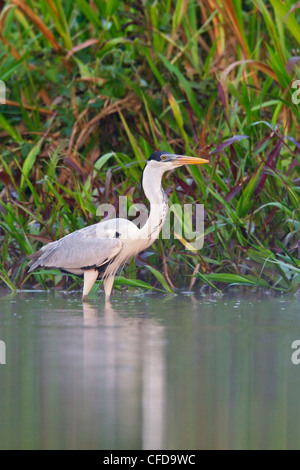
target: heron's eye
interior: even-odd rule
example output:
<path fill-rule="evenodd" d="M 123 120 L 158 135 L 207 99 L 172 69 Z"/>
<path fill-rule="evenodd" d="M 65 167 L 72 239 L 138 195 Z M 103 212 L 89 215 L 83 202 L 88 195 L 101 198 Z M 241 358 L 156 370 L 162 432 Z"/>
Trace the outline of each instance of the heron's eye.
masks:
<path fill-rule="evenodd" d="M 167 157 L 164 155 L 162 155 L 161 158 L 161 160 L 166 160 Z"/>

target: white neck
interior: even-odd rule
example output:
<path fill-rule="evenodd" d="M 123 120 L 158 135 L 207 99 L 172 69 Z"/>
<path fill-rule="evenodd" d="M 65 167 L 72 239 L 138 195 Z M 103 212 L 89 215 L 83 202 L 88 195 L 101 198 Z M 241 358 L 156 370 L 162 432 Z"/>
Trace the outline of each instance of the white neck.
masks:
<path fill-rule="evenodd" d="M 149 217 L 145 225 L 141 228 L 142 238 L 151 240 L 150 244 L 158 237 L 168 211 L 168 201 L 161 184 L 163 173 L 167 170 L 157 162 L 148 162 L 143 173 L 142 186 L 145 194 L 150 203 L 150 212 Z"/>

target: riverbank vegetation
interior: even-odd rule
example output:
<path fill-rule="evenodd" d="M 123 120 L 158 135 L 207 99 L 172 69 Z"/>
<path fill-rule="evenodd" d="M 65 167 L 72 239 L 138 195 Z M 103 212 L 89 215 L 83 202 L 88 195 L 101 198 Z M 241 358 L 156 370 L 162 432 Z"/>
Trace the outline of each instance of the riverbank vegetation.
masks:
<path fill-rule="evenodd" d="M 0 79 L 6 84 L 6 104 L 0 105 L 0 238 L 1 242 L 0 281 L 12 290 L 37 285 L 76 288 L 77 279 L 63 277 L 55 271 L 28 274 L 26 257 L 42 245 L 75 230 L 98 221 L 97 208 L 102 203 L 118 204 L 118 196 L 127 196 L 129 203 L 141 201 L 140 178 L 144 162 L 155 149 L 208 158 L 210 163 L 199 167 L 181 168 L 165 180 L 165 187 L 171 203 L 205 204 L 205 245 L 199 252 L 188 251 L 186 239 L 158 240 L 149 250 L 125 268 L 127 281 L 121 274 L 116 285 L 172 291 L 176 288 L 207 285 L 220 291 L 230 284 L 243 284 L 296 292 L 300 284 L 299 192 L 300 172 L 300 96 L 297 92 L 300 54 L 299 2 L 275 0 L 221 1 L 172 0 L 123 2 L 118 0 L 50 0 L 13 0 L 0 3 Z"/>

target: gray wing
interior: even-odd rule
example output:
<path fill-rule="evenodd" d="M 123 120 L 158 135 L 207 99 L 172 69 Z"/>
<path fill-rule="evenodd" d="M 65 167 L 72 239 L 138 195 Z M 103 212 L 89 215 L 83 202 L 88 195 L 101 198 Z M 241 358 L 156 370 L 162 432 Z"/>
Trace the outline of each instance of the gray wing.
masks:
<path fill-rule="evenodd" d="M 89 267 L 98 267 L 116 257 L 123 247 L 121 241 L 117 238 L 113 238 L 111 233 L 103 230 L 100 224 L 96 224 L 72 233 L 55 242 L 50 243 L 46 245 L 39 251 L 29 256 L 30 262 L 29 261 L 30 272 L 38 267 L 58 268 L 66 270 L 71 269 L 81 269 Z"/>

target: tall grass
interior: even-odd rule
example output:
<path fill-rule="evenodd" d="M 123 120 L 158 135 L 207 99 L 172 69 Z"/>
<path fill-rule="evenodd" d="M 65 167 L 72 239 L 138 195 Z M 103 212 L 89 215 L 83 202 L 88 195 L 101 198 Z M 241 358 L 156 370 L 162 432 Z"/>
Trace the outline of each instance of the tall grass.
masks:
<path fill-rule="evenodd" d="M 1 246 L 0 279 L 11 289 L 23 288 L 27 283 L 62 286 L 65 281 L 58 272 L 27 274 L 26 256 L 45 243 L 98 220 L 96 212 L 98 204 L 108 202 L 116 204 L 118 195 L 126 195 L 132 203 L 140 200 L 139 180 L 145 160 L 155 148 L 209 158 L 211 163 L 201 168 L 180 169 L 165 182 L 171 203 L 199 202 L 205 204 L 205 246 L 198 254 L 185 250 L 185 239 L 159 241 L 127 268 L 132 287 L 156 286 L 168 290 L 182 286 L 192 286 L 196 280 L 222 290 L 224 283 L 254 285 L 296 292 L 300 284 L 299 192 L 300 108 L 294 83 L 299 77 L 300 44 L 298 3 L 290 1 L 230 0 L 141 2 L 62 0 L 14 0 L 2 3 L 0 18 L 0 77 L 7 85 L 7 103 L 0 107 L 1 149 L 0 164 L 1 199 L 0 228 Z"/>

